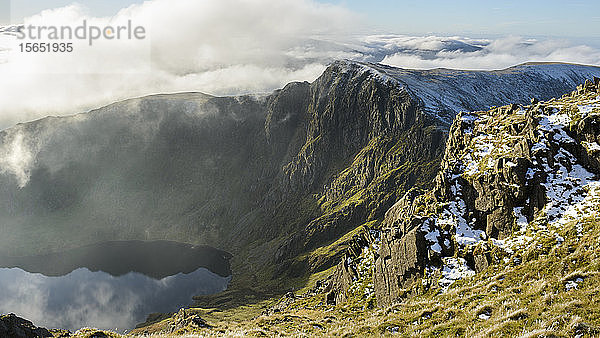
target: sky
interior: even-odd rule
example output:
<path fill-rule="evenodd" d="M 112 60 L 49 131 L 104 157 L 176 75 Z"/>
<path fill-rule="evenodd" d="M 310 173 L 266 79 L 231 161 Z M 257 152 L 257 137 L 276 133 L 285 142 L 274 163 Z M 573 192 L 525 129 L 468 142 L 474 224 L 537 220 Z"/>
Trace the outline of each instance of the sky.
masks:
<path fill-rule="evenodd" d="M 333 60 L 342 59 L 381 63 L 397 67 L 422 69 L 443 68 L 483 70 L 502 69 L 529 61 L 564 62 L 600 65 L 600 1 L 511 0 L 507 1 L 454 1 L 262 0 L 94 0 L 74 2 L 70 0 L 0 0 L 0 20 L 31 26 L 79 26 L 84 21 L 99 27 L 126 24 L 128 20 L 145 28 L 148 38 L 140 40 L 97 40 L 91 46 L 85 41 L 73 39 L 73 53 L 30 53 L 22 51 L 13 27 L 0 27 L 0 130 L 49 115 L 68 115 L 82 112 L 128 98 L 160 93 L 195 91 L 215 95 L 235 95 L 253 93 L 268 93 L 292 81 L 314 81 Z"/>
<path fill-rule="evenodd" d="M 116 14 L 120 9 L 136 3 L 142 3 L 143 0 L 138 1 L 126 0 L 9 0 L 0 0 L 0 2 L 10 3 L 11 19 L 11 24 L 17 24 L 22 22 L 25 17 L 37 14 L 43 10 L 62 7 L 69 5 L 76 2 L 83 5 L 89 9 L 90 14 L 98 16 L 108 16 Z"/>
<path fill-rule="evenodd" d="M 461 34 L 482 36 L 511 34 L 535 36 L 588 37 L 600 38 L 600 1 L 595 0 L 577 1 L 553 0 L 505 0 L 501 1 L 479 0 L 460 0 L 450 1 L 446 0 L 408 1 L 378 0 L 365 1 L 357 0 L 331 0 L 323 1 L 345 6 L 359 13 L 364 13 L 371 25 L 382 30 L 405 34 Z"/>
<path fill-rule="evenodd" d="M 596 42 L 600 39 L 600 1 L 594 0 L 575 1 L 555 0 L 507 0 L 501 1 L 479 0 L 457 0 L 453 1 L 443 0 L 411 1 L 385 0 L 319 0 L 319 2 L 344 7 L 360 15 L 367 23 L 366 30 L 388 33 L 403 34 L 458 34 L 481 37 L 508 35 L 562 37 L 575 38 L 579 40 L 586 39 Z M 75 2 L 71 0 L 0 0 L 0 11 L 2 2 L 11 4 L 11 20 L 13 24 L 20 23 L 24 17 L 39 13 L 41 10 L 65 6 Z M 79 0 L 77 2 L 89 8 L 91 14 L 98 16 L 114 15 L 119 9 L 134 4 L 141 4 L 143 0 Z"/>

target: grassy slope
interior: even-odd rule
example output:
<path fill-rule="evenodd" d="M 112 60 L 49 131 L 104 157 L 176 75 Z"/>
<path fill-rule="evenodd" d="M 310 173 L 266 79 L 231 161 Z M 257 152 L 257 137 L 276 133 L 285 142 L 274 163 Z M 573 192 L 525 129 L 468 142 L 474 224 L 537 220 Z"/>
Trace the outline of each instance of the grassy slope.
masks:
<path fill-rule="evenodd" d="M 325 305 L 323 293 L 297 299 L 284 312 L 267 315 L 257 315 L 261 308 L 276 305 L 276 300 L 267 301 L 253 306 L 242 306 L 225 311 L 210 309 L 197 309 L 198 313 L 212 325 L 213 329 L 191 330 L 186 332 L 214 335 L 339 335 L 352 334 L 389 335 L 396 333 L 406 336 L 499 336 L 534 336 L 553 335 L 569 337 L 581 333 L 600 335 L 600 220 L 597 214 L 580 220 L 586 235 L 578 239 L 574 221 L 558 232 L 566 240 L 558 247 L 540 237 L 538 244 L 514 253 L 524 259 L 520 265 L 510 259 L 504 263 L 504 254 L 497 252 L 493 255 L 496 263 L 480 274 L 453 284 L 446 293 L 440 294 L 437 288 L 426 290 L 417 288 L 413 291 L 415 295 L 396 305 L 385 309 L 362 310 L 355 307 L 359 301 L 336 307 Z M 576 289 L 567 290 L 566 283 L 582 278 Z M 169 319 L 149 330 L 168 327 Z M 490 314 L 489 319 L 483 319 L 482 314 Z"/>

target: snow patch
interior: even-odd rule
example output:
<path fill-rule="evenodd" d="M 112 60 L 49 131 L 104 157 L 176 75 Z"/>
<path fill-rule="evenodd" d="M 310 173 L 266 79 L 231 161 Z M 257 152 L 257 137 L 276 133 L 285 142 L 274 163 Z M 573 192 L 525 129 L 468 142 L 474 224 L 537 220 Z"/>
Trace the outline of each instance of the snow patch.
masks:
<path fill-rule="evenodd" d="M 565 287 L 566 291 L 575 290 L 577 290 L 579 285 L 579 283 L 583 282 L 583 279 L 579 278 L 578 278 L 574 281 L 568 281 L 565 283 Z"/>
<path fill-rule="evenodd" d="M 486 313 L 482 313 L 480 314 L 479 314 L 478 318 L 482 320 L 487 320 L 491 318 L 491 315 L 490 315 Z"/>
<path fill-rule="evenodd" d="M 523 230 L 527 227 L 528 223 L 526 216 L 523 215 L 523 207 L 516 207 L 513 209 L 516 220 L 516 222 L 520 229 Z"/>
<path fill-rule="evenodd" d="M 443 291 L 443 292 L 447 291 L 448 287 L 458 280 L 470 277 L 475 275 L 475 271 L 469 268 L 467 264 L 465 259 L 461 258 L 449 257 L 445 257 L 443 260 L 443 265 L 441 269 L 442 276 L 438 282 Z"/>
<path fill-rule="evenodd" d="M 439 243 L 439 240 L 440 234 L 438 229 L 436 229 L 429 231 L 428 232 L 429 228 L 425 223 L 422 228 L 423 231 L 428 231 L 426 235 L 425 234 L 425 238 L 430 244 L 430 249 L 433 251 L 437 253 L 441 253 L 442 249 Z"/>

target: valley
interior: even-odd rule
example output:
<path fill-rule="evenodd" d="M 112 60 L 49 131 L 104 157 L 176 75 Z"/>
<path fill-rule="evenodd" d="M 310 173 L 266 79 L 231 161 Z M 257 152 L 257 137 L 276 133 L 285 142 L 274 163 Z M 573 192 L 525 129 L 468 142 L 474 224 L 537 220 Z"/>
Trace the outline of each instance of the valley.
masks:
<path fill-rule="evenodd" d="M 560 261 L 556 258 L 579 254 L 592 262 L 585 271 L 565 267 L 564 274 L 579 273 L 593 282 L 595 249 L 583 252 L 566 248 L 576 241 L 567 228 L 549 233 L 548 225 L 533 225 L 533 231 L 524 225 L 537 222 L 540 213 L 560 214 L 586 200 L 586 194 L 569 188 L 556 180 L 569 179 L 571 171 L 590 170 L 584 174 L 587 183 L 596 177 L 594 106 L 597 84 L 588 80 L 600 77 L 600 68 L 572 64 L 524 64 L 500 71 L 406 70 L 375 64 L 337 60 L 313 83 L 295 82 L 269 95 L 214 97 L 200 93 L 143 96 L 70 117 L 50 117 L 0 131 L 0 219 L 4 236 L 0 247 L 8 262 L 22 256 L 60 257 L 59 252 L 77 252 L 101 243 L 145 243 L 149 249 L 140 254 L 153 262 L 162 257 L 166 266 L 181 259 L 152 251 L 156 241 L 173 241 L 215 248 L 198 255 L 194 262 L 224 277 L 232 275 L 227 291 L 213 296 L 197 296 L 191 311 L 149 318 L 145 325 L 133 332 L 243 334 L 344 334 L 348 329 L 367 334 L 393 333 L 394 330 L 434 334 L 445 319 L 457 321 L 453 327 L 459 330 L 473 313 L 502 322 L 499 318 L 519 308 L 511 305 L 498 308 L 502 292 L 512 292 L 502 281 L 529 274 L 529 269 L 551 269 Z M 456 303 L 460 297 L 478 297 L 473 285 L 486 284 L 486 290 L 492 290 L 492 279 L 503 276 L 480 307 Z M 562 238 L 559 248 L 544 241 L 514 246 L 513 233 L 520 231 L 528 238 Z M 214 260 L 231 260 L 231 270 L 201 262 L 215 252 Z M 573 195 L 568 205 L 545 207 L 554 196 Z M 595 227 L 582 227 L 580 238 L 583 241 L 592 241 Z M 578 279 L 548 276 L 547 285 Z M 574 112 L 568 121 L 552 110 Z M 190 318 L 202 318 L 211 328 L 196 325 Z M 573 294 L 561 290 L 554 297 L 567 299 Z M 520 290 L 526 294 L 539 295 L 540 290 Z M 9 263 L 27 270 L 27 262 Z M 176 267 L 177 272 L 189 273 L 193 269 Z M 473 329 L 492 330 L 486 323 Z M 87 267 L 111 273 L 100 265 Z M 579 85 L 589 81 L 572 95 L 569 93 Z M 137 269 L 118 269 L 116 275 Z M 428 309 L 417 317 L 414 309 Z M 174 270 L 152 276 L 163 278 Z M 528 314 L 519 320 L 546 314 Z M 542 161 L 565 157 L 556 163 Z M 58 267 L 62 274 L 72 267 Z M 576 292 L 594 292 L 592 287 Z M 469 285 L 460 279 L 472 278 Z"/>

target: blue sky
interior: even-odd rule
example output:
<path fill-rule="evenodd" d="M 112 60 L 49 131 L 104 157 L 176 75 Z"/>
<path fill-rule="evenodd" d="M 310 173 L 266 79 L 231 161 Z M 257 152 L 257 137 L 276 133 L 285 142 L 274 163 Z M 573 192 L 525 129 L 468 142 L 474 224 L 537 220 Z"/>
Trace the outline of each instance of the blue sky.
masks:
<path fill-rule="evenodd" d="M 397 33 L 414 34 L 441 33 L 445 34 L 490 35 L 556 36 L 571 37 L 591 37 L 600 38 L 600 0 L 576 1 L 540 0 L 499 1 L 479 0 L 434 0 L 422 1 L 408 0 L 402 1 L 380 0 L 363 1 L 355 0 L 320 0 L 320 2 L 338 4 L 365 15 L 371 26 L 376 27 L 384 31 L 393 31 Z"/>
<path fill-rule="evenodd" d="M 367 23 L 367 28 L 384 33 L 407 34 L 469 35 L 477 37 L 511 35 L 584 38 L 600 39 L 600 0 L 575 1 L 543 0 L 496 1 L 482 0 L 431 0 L 427 1 L 407 0 L 402 1 L 386 0 L 316 0 L 323 3 L 329 3 L 343 6 L 362 16 Z M 74 0 L 12 0 L 12 20 L 14 24 L 25 16 L 33 14 L 47 8 L 52 8 L 70 4 Z M 93 15 L 104 16 L 114 14 L 121 8 L 134 3 L 141 3 L 143 0 L 80 0 L 79 2 L 90 8 Z M 1 3 L 9 0 L 0 0 L 0 10 L 2 10 Z"/>
<path fill-rule="evenodd" d="M 66 6 L 75 2 L 82 4 L 89 8 L 92 14 L 99 16 L 107 16 L 115 14 L 120 9 L 135 3 L 142 3 L 143 0 L 136 1 L 134 0 L 12 0 L 10 5 L 13 24 L 21 21 L 23 17 L 38 13 L 42 10 Z M 10 2 L 6 0 L 0 0 L 0 4 L 3 2 Z"/>

